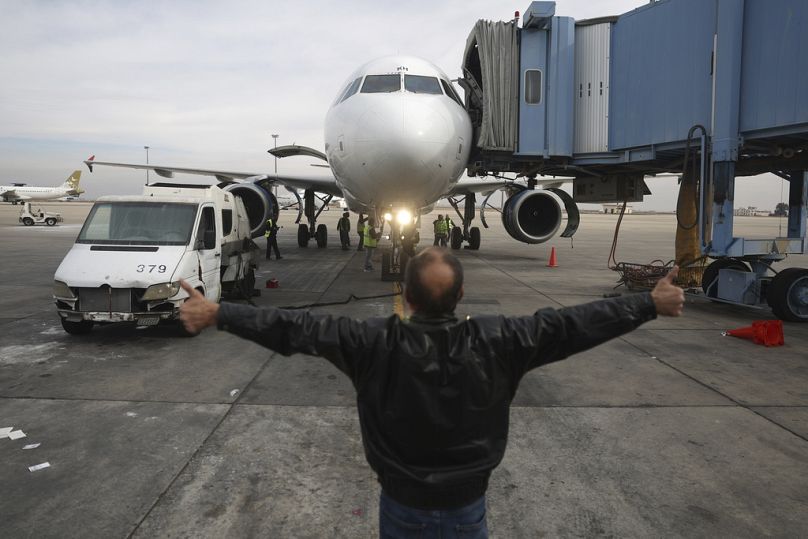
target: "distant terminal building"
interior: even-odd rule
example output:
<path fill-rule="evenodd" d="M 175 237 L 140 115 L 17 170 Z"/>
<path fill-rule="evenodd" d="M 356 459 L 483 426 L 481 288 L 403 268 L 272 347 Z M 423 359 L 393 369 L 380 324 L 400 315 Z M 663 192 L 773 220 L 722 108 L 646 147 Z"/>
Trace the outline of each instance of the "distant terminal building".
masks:
<path fill-rule="evenodd" d="M 734 212 L 734 216 L 768 216 L 770 213 L 764 210 L 760 210 L 756 207 L 750 206 L 745 208 L 736 208 Z"/>
<path fill-rule="evenodd" d="M 618 214 L 621 212 L 623 205 L 622 203 L 611 203 L 607 204 L 603 204 L 603 213 L 608 214 Z M 631 205 L 626 205 L 625 213 L 629 214 L 633 213 L 633 209 Z"/>

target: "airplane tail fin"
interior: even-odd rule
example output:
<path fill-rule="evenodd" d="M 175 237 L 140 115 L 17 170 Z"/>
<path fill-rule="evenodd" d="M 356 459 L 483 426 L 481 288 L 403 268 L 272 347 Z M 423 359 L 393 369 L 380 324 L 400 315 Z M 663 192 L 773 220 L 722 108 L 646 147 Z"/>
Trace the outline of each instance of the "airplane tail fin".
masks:
<path fill-rule="evenodd" d="M 63 187 L 69 189 L 72 194 L 78 195 L 85 192 L 79 188 L 79 186 L 81 175 L 81 170 L 75 170 L 67 179 L 62 186 Z"/>

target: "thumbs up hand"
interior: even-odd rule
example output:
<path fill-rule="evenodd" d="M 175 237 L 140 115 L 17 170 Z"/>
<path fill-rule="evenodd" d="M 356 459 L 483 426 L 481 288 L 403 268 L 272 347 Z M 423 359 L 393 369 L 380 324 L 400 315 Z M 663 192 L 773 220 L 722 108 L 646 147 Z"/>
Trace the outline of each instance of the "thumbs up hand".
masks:
<path fill-rule="evenodd" d="M 684 302 L 684 291 L 673 283 L 678 274 L 679 266 L 674 266 L 667 275 L 658 281 L 655 287 L 651 292 L 651 296 L 656 308 L 657 314 L 661 316 L 679 316 L 682 314 Z"/>
<path fill-rule="evenodd" d="M 196 334 L 205 328 L 216 324 L 219 305 L 206 299 L 200 292 L 192 287 L 186 282 L 182 280 L 180 282 L 181 287 L 188 293 L 189 297 L 180 307 L 180 320 L 188 333 Z"/>

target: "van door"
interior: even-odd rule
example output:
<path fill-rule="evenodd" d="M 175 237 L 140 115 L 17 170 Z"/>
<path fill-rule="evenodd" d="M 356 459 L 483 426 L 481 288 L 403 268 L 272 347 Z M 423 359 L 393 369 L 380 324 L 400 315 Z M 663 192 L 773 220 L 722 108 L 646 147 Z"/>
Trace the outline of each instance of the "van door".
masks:
<path fill-rule="evenodd" d="M 219 240 L 214 208 L 210 206 L 202 207 L 193 246 L 194 245 L 198 260 L 198 276 L 204 285 L 207 298 L 213 301 L 218 301 L 221 294 L 220 269 L 221 257 L 221 246 Z"/>

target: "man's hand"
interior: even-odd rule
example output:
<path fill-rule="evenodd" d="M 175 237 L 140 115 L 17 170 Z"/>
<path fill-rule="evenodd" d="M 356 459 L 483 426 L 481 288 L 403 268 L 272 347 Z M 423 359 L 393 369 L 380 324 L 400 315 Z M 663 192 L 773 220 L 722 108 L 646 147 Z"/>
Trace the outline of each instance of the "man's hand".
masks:
<path fill-rule="evenodd" d="M 180 319 L 184 327 L 189 333 L 196 334 L 205 328 L 216 324 L 219 305 L 206 299 L 199 291 L 193 288 L 186 282 L 182 280 L 180 282 L 182 288 L 189 294 L 189 298 L 180 306 Z"/>
<path fill-rule="evenodd" d="M 679 266 L 674 266 L 665 277 L 659 280 L 651 293 L 656 309 L 658 315 L 665 316 L 679 316 L 682 314 L 684 302 L 684 291 L 673 283 L 678 274 Z"/>

